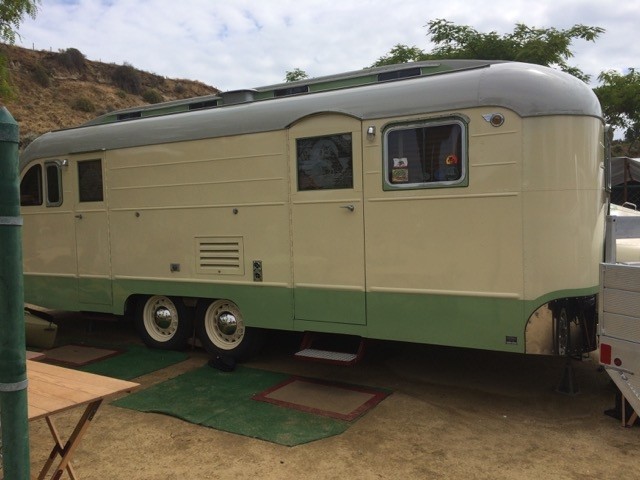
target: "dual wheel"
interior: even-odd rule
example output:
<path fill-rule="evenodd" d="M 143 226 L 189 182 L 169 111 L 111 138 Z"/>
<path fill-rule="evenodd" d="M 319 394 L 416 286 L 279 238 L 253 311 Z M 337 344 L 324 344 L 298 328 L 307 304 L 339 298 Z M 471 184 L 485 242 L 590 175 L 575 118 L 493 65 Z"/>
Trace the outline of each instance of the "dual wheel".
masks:
<path fill-rule="evenodd" d="M 136 306 L 135 323 L 139 334 L 146 345 L 152 348 L 179 350 L 185 347 L 188 340 L 193 334 L 195 325 L 195 333 L 207 352 L 213 355 L 221 355 L 241 360 L 247 357 L 257 348 L 260 335 L 260 330 L 246 327 L 242 314 L 234 302 L 227 300 L 198 300 L 195 310 L 195 318 L 193 309 L 186 307 L 180 298 L 157 295 L 139 299 Z"/>

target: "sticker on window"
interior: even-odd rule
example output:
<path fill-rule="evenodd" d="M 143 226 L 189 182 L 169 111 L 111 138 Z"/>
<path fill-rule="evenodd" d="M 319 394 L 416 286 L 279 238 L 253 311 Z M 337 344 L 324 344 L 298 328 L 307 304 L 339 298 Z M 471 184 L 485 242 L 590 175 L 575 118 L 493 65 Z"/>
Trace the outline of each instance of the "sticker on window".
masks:
<path fill-rule="evenodd" d="M 409 181 L 408 159 L 405 157 L 400 158 L 393 158 L 392 179 L 392 183 L 405 183 Z"/>

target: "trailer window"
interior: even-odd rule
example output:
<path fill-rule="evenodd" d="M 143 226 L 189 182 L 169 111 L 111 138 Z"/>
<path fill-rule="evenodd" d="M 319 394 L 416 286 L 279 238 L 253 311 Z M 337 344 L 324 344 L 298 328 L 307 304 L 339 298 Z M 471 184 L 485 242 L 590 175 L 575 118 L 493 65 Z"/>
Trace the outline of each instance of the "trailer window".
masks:
<path fill-rule="evenodd" d="M 47 206 L 58 206 L 62 204 L 62 179 L 60 173 L 60 168 L 58 164 L 53 162 L 51 163 L 45 163 L 47 188 Z"/>
<path fill-rule="evenodd" d="M 20 198 L 21 206 L 29 206 L 42 205 L 42 172 L 40 164 L 31 167 L 24 176 L 20 185 Z"/>
<path fill-rule="evenodd" d="M 297 139 L 297 167 L 298 191 L 330 189 L 342 189 L 353 188 L 353 172 L 352 139 L 350 133 Z"/>
<path fill-rule="evenodd" d="M 462 122 L 456 121 L 448 123 L 394 126 L 385 131 L 384 153 L 385 157 L 385 185 L 386 189 L 409 188 L 424 188 L 462 185 L 466 184 L 466 153 L 464 148 L 463 135 L 465 130 Z"/>
<path fill-rule="evenodd" d="M 82 202 L 98 202 L 103 201 L 103 185 L 101 161 L 100 159 L 84 161 L 78 162 L 79 201 Z"/>

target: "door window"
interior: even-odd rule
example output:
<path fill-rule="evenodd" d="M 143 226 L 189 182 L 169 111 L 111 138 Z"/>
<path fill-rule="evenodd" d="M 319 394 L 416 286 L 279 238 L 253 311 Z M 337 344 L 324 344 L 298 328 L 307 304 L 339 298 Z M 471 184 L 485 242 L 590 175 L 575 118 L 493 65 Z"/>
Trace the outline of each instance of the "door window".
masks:
<path fill-rule="evenodd" d="M 329 135 L 297 139 L 296 144 L 297 171 L 298 191 L 336 189 L 346 189 L 353 188 L 353 167 L 352 138 L 351 133 Z"/>
<path fill-rule="evenodd" d="M 99 202 L 103 201 L 103 183 L 101 162 L 100 158 L 95 160 L 78 161 L 79 202 Z"/>

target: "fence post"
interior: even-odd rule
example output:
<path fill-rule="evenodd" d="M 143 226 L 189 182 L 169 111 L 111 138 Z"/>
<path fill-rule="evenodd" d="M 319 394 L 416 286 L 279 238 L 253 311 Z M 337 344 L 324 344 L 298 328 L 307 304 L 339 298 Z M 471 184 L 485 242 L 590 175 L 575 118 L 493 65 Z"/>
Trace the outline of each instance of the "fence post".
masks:
<path fill-rule="evenodd" d="M 3 460 L 2 458 L 4 478 L 12 480 L 26 480 L 30 478 L 26 361 L 25 343 L 24 300 L 21 235 L 22 218 L 20 217 L 18 157 L 19 130 L 17 123 L 5 107 L 0 107 L 0 114 L 0 367 L 0 428 L 2 435 Z"/>

